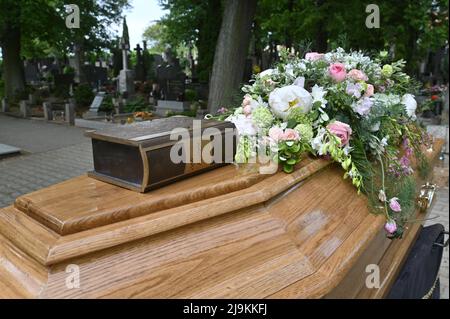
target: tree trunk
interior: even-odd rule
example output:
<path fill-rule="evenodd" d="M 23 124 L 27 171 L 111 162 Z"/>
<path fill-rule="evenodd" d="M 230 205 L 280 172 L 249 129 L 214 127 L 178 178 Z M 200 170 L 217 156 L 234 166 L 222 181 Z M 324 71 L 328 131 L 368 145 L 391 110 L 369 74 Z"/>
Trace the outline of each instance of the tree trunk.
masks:
<path fill-rule="evenodd" d="M 252 23 L 256 8 L 256 0 L 248 0 L 244 1 L 238 0 L 226 0 L 225 4 L 221 28 L 218 40 L 216 47 L 212 74 L 210 84 L 208 103 L 208 108 L 211 113 L 215 113 L 221 106 L 229 106 L 232 101 L 233 94 L 237 93 L 242 82 L 246 58 L 248 51 Z"/>
<path fill-rule="evenodd" d="M 20 42 L 20 29 L 16 28 L 9 28 L 2 39 L 3 70 L 3 77 L 5 84 L 5 94 L 8 99 L 13 99 L 17 93 L 19 93 L 25 89 L 25 83 L 24 68 L 20 53 L 21 49 Z"/>
<path fill-rule="evenodd" d="M 83 46 L 80 42 L 76 41 L 74 44 L 74 64 L 75 74 L 74 81 L 79 84 L 86 83 L 87 81 L 84 71 L 83 66 L 84 68 L 84 53 Z"/>

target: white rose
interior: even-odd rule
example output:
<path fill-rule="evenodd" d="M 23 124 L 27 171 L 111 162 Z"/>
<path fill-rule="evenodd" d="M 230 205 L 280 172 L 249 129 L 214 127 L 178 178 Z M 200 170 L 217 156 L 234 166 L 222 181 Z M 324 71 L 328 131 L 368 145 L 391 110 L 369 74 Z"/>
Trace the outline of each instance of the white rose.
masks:
<path fill-rule="evenodd" d="M 236 127 L 238 135 L 241 136 L 252 136 L 256 135 L 256 128 L 254 125 L 251 117 L 248 117 L 242 114 L 238 114 L 240 115 L 232 115 L 227 118 L 226 117 L 226 121 L 232 122 Z"/>
<path fill-rule="evenodd" d="M 401 102 L 405 107 L 406 112 L 410 118 L 415 119 L 416 119 L 416 115 L 415 112 L 417 107 L 417 103 L 414 97 L 414 95 L 410 94 L 406 94 L 402 96 L 402 98 Z"/>
<path fill-rule="evenodd" d="M 291 110 L 295 108 L 300 108 L 304 114 L 310 111 L 312 106 L 312 97 L 310 93 L 302 87 L 295 85 L 290 85 L 280 88 L 278 88 L 271 92 L 269 96 L 269 104 L 274 114 L 281 118 L 281 119 L 286 120 Z"/>

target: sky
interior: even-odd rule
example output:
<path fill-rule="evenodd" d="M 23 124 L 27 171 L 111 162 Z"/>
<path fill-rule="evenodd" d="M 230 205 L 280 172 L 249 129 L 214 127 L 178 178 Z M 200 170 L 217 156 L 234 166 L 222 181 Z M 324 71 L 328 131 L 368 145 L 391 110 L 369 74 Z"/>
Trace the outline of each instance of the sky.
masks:
<path fill-rule="evenodd" d="M 123 12 L 126 16 L 130 39 L 130 44 L 131 48 L 135 48 L 137 43 L 142 42 L 142 35 L 146 27 L 154 23 L 155 21 L 160 19 L 167 11 L 162 10 L 158 4 L 158 0 L 131 0 L 130 3 L 132 6 L 132 8 Z M 120 36 L 122 33 L 122 26 L 118 28 Z"/>

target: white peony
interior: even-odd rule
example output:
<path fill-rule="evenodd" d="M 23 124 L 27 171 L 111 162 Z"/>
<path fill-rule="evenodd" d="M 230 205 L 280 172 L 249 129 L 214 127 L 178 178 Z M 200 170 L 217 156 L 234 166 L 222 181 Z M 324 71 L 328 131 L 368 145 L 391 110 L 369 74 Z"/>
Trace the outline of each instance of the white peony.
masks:
<path fill-rule="evenodd" d="M 414 95 L 410 94 L 406 94 L 402 96 L 402 98 L 401 103 L 405 106 L 406 114 L 407 112 L 408 116 L 414 120 L 416 119 L 416 115 L 415 112 L 417 107 L 417 103 L 414 97 Z"/>
<path fill-rule="evenodd" d="M 237 130 L 238 135 L 241 136 L 253 136 L 257 134 L 257 131 L 251 117 L 248 117 L 243 114 L 240 114 L 236 115 L 232 115 L 225 119 L 225 121 L 227 121 L 232 122 L 235 126 Z"/>
<path fill-rule="evenodd" d="M 304 114 L 311 110 L 313 100 L 311 95 L 308 91 L 301 87 L 296 85 L 290 85 L 280 88 L 278 88 L 271 92 L 269 96 L 269 105 L 275 115 L 284 120 L 286 120 L 291 110 L 295 108 L 300 108 Z"/>
<path fill-rule="evenodd" d="M 259 77 L 270 76 L 274 73 L 274 69 L 267 69 L 259 73 Z"/>

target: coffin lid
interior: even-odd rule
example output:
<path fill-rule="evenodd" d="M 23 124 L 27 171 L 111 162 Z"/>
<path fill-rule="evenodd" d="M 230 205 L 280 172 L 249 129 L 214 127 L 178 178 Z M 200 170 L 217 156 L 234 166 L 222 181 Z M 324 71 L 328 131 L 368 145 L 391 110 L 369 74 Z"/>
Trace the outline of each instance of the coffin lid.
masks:
<path fill-rule="evenodd" d="M 194 120 L 200 122 L 201 122 L 201 129 L 212 127 L 216 127 L 220 129 L 225 127 L 234 128 L 234 125 L 230 122 L 210 120 L 198 120 L 188 117 L 169 117 L 171 118 L 155 119 L 151 121 L 146 121 L 102 129 L 97 131 L 87 131 L 85 135 L 94 139 L 98 139 L 123 144 L 137 146 L 146 141 L 155 144 L 160 143 L 161 138 L 167 139 L 171 133 L 172 130 L 178 128 L 185 128 L 192 134 Z"/>

